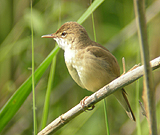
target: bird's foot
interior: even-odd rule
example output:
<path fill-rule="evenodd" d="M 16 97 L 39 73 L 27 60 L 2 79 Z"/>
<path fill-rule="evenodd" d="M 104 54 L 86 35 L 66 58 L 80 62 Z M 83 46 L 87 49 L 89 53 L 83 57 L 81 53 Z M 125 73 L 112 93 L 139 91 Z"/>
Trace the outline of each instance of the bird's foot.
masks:
<path fill-rule="evenodd" d="M 81 100 L 80 103 L 84 111 L 86 110 L 90 111 L 94 109 L 95 107 L 93 104 L 92 106 L 87 108 L 88 109 L 84 109 L 88 106 L 85 105 L 85 100 L 89 97 L 87 96 Z"/>

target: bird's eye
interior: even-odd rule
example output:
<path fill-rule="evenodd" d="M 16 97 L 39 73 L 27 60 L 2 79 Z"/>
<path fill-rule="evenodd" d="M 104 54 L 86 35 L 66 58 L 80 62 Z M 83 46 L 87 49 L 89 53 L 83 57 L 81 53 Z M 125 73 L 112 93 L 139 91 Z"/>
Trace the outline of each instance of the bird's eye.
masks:
<path fill-rule="evenodd" d="M 61 36 L 64 37 L 68 34 L 64 31 L 65 32 L 62 32 Z"/>

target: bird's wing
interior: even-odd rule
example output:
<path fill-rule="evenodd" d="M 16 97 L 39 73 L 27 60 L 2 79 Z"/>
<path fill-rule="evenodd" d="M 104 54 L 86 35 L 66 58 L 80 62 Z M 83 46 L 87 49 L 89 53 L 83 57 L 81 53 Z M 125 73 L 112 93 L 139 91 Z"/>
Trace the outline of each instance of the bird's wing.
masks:
<path fill-rule="evenodd" d="M 89 46 L 84 50 L 90 53 L 96 57 L 98 58 L 96 59 L 102 59 L 104 60 L 103 63 L 101 63 L 107 71 L 110 71 L 110 69 L 112 73 L 117 77 L 121 76 L 120 75 L 120 70 L 119 65 L 115 57 L 106 49 L 105 48 L 98 44 L 100 46 Z"/>

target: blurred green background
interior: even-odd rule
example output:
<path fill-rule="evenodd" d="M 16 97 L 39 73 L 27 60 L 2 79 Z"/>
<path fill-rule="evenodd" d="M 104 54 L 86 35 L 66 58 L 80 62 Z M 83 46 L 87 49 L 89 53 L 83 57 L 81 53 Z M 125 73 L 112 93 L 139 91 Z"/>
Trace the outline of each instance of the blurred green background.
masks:
<path fill-rule="evenodd" d="M 0 109 L 18 88 L 31 74 L 31 51 L 31 22 L 30 1 L 22 0 L 16 0 L 12 1 L 8 0 L 0 0 Z M 136 34 L 128 38 L 128 37 L 137 27 L 130 27 L 125 33 L 119 34 L 134 18 L 134 14 L 133 1 L 119 0 L 106 0 L 98 7 L 94 13 L 94 17 L 97 42 L 103 45 L 111 51 L 117 59 L 120 65 L 122 74 L 122 57 L 125 57 L 126 63 L 126 71 L 136 64 L 140 63 L 139 42 Z M 77 21 L 90 5 L 90 0 L 33 0 L 33 25 L 34 35 L 35 57 L 35 69 L 43 61 L 55 46 L 55 41 L 51 39 L 42 39 L 41 36 L 55 32 L 62 24 L 68 21 Z M 92 94 L 92 93 L 81 88 L 73 81 L 66 68 L 62 50 L 60 50 L 57 56 L 57 60 L 54 79 L 52 84 L 52 88 L 49 111 L 48 124 L 60 115 L 64 113 L 77 104 L 86 96 Z M 70 134 L 74 135 L 106 135 L 106 131 L 104 113 L 103 102 L 99 102 L 93 111 L 85 112 L 70 122 L 54 134 L 59 135 L 66 135 Z M 110 96 L 107 99 L 107 108 L 111 135 L 136 135 L 137 133 L 136 123 L 131 121 L 127 116 L 120 104 L 116 101 L 114 97 Z M 16 114 L 6 126 L 0 134 L 7 135 L 13 134 L 18 135 L 33 134 L 32 98 L 32 93 L 30 95 Z M 150 46 L 150 53 L 151 59 L 155 58 L 160 55 L 160 15 L 158 10 L 155 17 L 148 23 L 148 39 Z M 148 128 L 147 121 L 141 113 L 141 107 L 138 115 L 135 104 L 139 101 L 135 100 L 136 91 L 139 92 L 140 96 L 139 100 L 142 100 L 143 83 L 141 78 L 138 87 L 135 81 L 130 85 L 125 87 L 131 105 L 136 117 L 140 117 L 142 134 L 148 134 Z M 41 131 L 42 114 L 49 73 L 50 66 L 44 74 L 36 87 L 36 107 L 38 130 Z M 159 134 L 160 132 L 160 70 L 158 69 L 153 72 L 156 91 L 157 116 L 158 128 Z M 92 40 L 94 40 L 91 15 L 82 25 L 84 26 Z M 147 0 L 146 3 L 146 8 L 150 7 L 155 1 Z M 155 12 L 151 10 L 150 13 Z"/>

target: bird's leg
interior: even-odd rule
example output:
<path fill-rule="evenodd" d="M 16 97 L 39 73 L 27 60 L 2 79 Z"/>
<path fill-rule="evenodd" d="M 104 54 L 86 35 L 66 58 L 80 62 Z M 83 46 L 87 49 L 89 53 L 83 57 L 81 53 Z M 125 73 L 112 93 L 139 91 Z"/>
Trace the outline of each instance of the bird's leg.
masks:
<path fill-rule="evenodd" d="M 83 109 L 85 110 L 85 106 L 86 108 L 85 104 L 85 100 L 89 97 L 87 96 L 81 100 L 80 103 Z M 92 104 L 91 108 L 86 109 L 89 111 L 93 110 L 95 106 L 93 105 Z"/>

